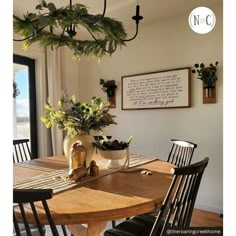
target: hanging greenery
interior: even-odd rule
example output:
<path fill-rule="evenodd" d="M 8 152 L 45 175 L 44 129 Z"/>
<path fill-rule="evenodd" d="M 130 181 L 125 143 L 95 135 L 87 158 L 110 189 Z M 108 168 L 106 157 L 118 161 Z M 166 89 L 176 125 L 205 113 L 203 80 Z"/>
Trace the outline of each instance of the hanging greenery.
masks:
<path fill-rule="evenodd" d="M 91 55 L 100 58 L 107 54 L 111 55 L 115 51 L 118 46 L 124 46 L 125 44 L 124 40 L 127 36 L 122 23 L 111 18 L 105 17 L 100 21 L 101 15 L 93 15 L 89 14 L 86 6 L 81 4 L 75 4 L 71 6 L 62 7 L 57 9 L 53 3 L 47 3 L 43 0 L 34 8 L 40 12 L 38 13 L 28 13 L 24 15 L 22 19 L 16 16 L 14 16 L 13 26 L 14 32 L 19 34 L 23 38 L 14 41 L 24 41 L 23 48 L 28 48 L 32 43 L 39 42 L 40 46 L 51 46 L 52 48 L 57 48 L 63 46 L 69 47 L 73 51 L 75 56 L 79 57 L 83 55 Z M 75 29 L 77 30 L 81 27 L 84 27 L 89 32 L 93 39 L 94 40 L 81 40 L 73 38 L 76 34 Z M 64 32 L 68 32 L 68 28 L 73 32 L 67 36 Z M 58 29 L 61 28 L 62 32 L 58 34 Z M 75 27 L 72 31 L 72 26 Z M 49 12 L 45 12 L 46 9 Z"/>
<path fill-rule="evenodd" d="M 20 94 L 20 90 L 18 89 L 17 84 L 14 80 L 13 82 L 13 98 L 15 98 Z"/>

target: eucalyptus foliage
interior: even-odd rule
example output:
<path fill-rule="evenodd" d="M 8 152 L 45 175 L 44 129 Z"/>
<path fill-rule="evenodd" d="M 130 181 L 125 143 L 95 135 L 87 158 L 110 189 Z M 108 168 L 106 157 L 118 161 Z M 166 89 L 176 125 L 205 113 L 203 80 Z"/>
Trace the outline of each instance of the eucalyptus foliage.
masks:
<path fill-rule="evenodd" d="M 118 86 L 114 83 L 115 82 L 111 80 L 105 81 L 104 79 L 100 79 L 100 85 L 102 85 L 102 90 L 107 93 L 108 97 L 112 97 L 115 96 L 115 91 L 117 87 Z"/>
<path fill-rule="evenodd" d="M 14 80 L 13 82 L 13 98 L 15 98 L 20 94 L 20 90 L 18 89 L 17 84 Z"/>
<path fill-rule="evenodd" d="M 75 56 L 79 57 L 83 55 L 91 55 L 100 58 L 107 54 L 111 54 L 116 50 L 117 46 L 124 46 L 125 44 L 124 40 L 127 36 L 122 23 L 106 16 L 100 22 L 101 16 L 100 14 L 94 15 L 89 14 L 86 6 L 78 3 L 71 6 L 62 7 L 57 9 L 53 3 L 48 3 L 44 0 L 41 0 L 39 5 L 37 5 L 35 9 L 39 11 L 39 14 L 27 12 L 22 19 L 17 16 L 14 16 L 13 28 L 15 33 L 20 34 L 22 38 L 18 41 L 25 41 L 23 45 L 27 49 L 32 43 L 38 42 L 42 46 L 49 46 L 57 48 L 63 46 L 69 47 L 73 51 Z M 79 40 L 64 34 L 66 31 L 72 24 L 75 25 L 77 30 L 83 26 L 91 35 L 94 40 Z M 61 33 L 57 34 L 59 28 L 63 29 Z"/>
<path fill-rule="evenodd" d="M 197 78 L 203 81 L 205 85 L 205 87 L 211 88 L 215 86 L 215 83 L 217 79 L 217 74 L 216 76 L 218 61 L 214 64 L 210 63 L 208 67 L 205 67 L 205 64 L 203 63 L 198 64 L 198 63 L 194 65 L 195 70 L 194 68 L 192 71 L 192 73 L 197 73 L 198 77 Z"/>
<path fill-rule="evenodd" d="M 68 134 L 72 137 L 78 134 L 87 133 L 89 134 L 90 130 L 100 131 L 104 128 L 112 124 L 118 124 L 114 120 L 114 115 L 109 114 L 109 103 L 102 100 L 101 98 L 93 97 L 90 103 L 83 102 L 83 103 L 79 102 L 73 94 L 73 96 L 69 96 L 63 93 L 60 100 L 58 102 L 58 107 L 54 108 L 50 103 L 49 98 L 44 107 L 46 111 L 45 115 L 41 116 L 41 120 L 48 129 L 57 125 L 60 130 L 66 130 Z"/>

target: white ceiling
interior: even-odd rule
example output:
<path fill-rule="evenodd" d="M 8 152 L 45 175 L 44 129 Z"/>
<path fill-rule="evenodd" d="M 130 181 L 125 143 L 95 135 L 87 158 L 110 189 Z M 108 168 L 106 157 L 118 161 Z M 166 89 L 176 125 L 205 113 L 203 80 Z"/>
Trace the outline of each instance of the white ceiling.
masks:
<path fill-rule="evenodd" d="M 205 6 L 210 8 L 214 6 L 222 4 L 224 0 L 137 0 L 107 0 L 107 9 L 106 16 L 111 17 L 123 22 L 125 29 L 135 27 L 135 25 L 131 17 L 135 15 L 136 3 L 139 2 L 140 8 L 140 14 L 144 17 L 139 26 L 149 24 L 160 19 L 167 18 L 179 15 L 188 14 L 196 7 L 201 6 Z M 39 0 L 13 0 L 13 11 L 16 16 L 21 16 L 27 12 L 38 12 L 34 10 L 37 4 L 38 6 Z M 86 5 L 89 9 L 89 13 L 94 14 L 101 14 L 103 10 L 103 0 L 73 0 L 72 3 L 80 3 Z M 58 7 L 69 5 L 69 0 L 46 0 L 47 3 L 52 2 Z"/>

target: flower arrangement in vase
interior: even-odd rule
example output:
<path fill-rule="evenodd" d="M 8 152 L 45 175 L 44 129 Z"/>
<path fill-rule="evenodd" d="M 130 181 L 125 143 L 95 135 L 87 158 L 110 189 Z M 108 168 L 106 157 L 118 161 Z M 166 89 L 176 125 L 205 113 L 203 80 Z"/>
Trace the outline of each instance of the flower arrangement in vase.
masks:
<path fill-rule="evenodd" d="M 58 107 L 53 107 L 50 102 L 50 98 L 44 106 L 46 112 L 41 118 L 42 123 L 48 128 L 54 127 L 56 124 L 59 129 L 67 131 L 67 135 L 64 141 L 63 147 L 65 155 L 69 158 L 71 145 L 79 138 L 81 142 L 81 145 L 86 146 L 87 152 L 86 157 L 91 156 L 88 158 L 90 161 L 94 148 L 93 144 L 94 138 L 89 134 L 92 130 L 101 132 L 104 128 L 112 124 L 117 124 L 114 120 L 115 116 L 109 113 L 109 103 L 104 101 L 101 98 L 95 97 L 92 98 L 91 102 L 79 102 L 75 96 L 68 96 L 67 94 L 63 93 L 58 103 Z"/>

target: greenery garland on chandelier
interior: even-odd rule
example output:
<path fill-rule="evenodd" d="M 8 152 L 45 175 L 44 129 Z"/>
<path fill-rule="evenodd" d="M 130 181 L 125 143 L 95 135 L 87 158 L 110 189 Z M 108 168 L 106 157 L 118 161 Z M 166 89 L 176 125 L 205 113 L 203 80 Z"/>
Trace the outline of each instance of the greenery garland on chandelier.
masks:
<path fill-rule="evenodd" d="M 26 50 L 32 43 L 39 42 L 40 46 L 51 46 L 52 48 L 57 48 L 62 46 L 66 46 L 74 51 L 74 56 L 79 57 L 83 55 L 90 55 L 100 58 L 107 54 L 112 54 L 118 46 L 124 46 L 126 41 L 127 33 L 126 33 L 122 23 L 113 19 L 100 14 L 94 15 L 89 14 L 86 6 L 78 3 L 73 5 L 72 4 L 57 9 L 55 5 L 51 2 L 47 4 L 45 0 L 41 0 L 39 6 L 38 4 L 34 9 L 39 10 L 39 14 L 33 13 L 27 13 L 22 19 L 17 16 L 13 15 L 14 19 L 13 26 L 14 32 L 20 34 L 21 39 L 14 39 L 14 41 L 25 41 L 23 46 Z M 75 29 L 79 29 L 79 26 L 84 27 L 92 36 L 93 40 L 80 40 L 73 38 L 76 34 Z M 57 34 L 59 26 L 62 30 L 61 34 Z M 48 12 L 44 13 L 46 9 Z"/>

